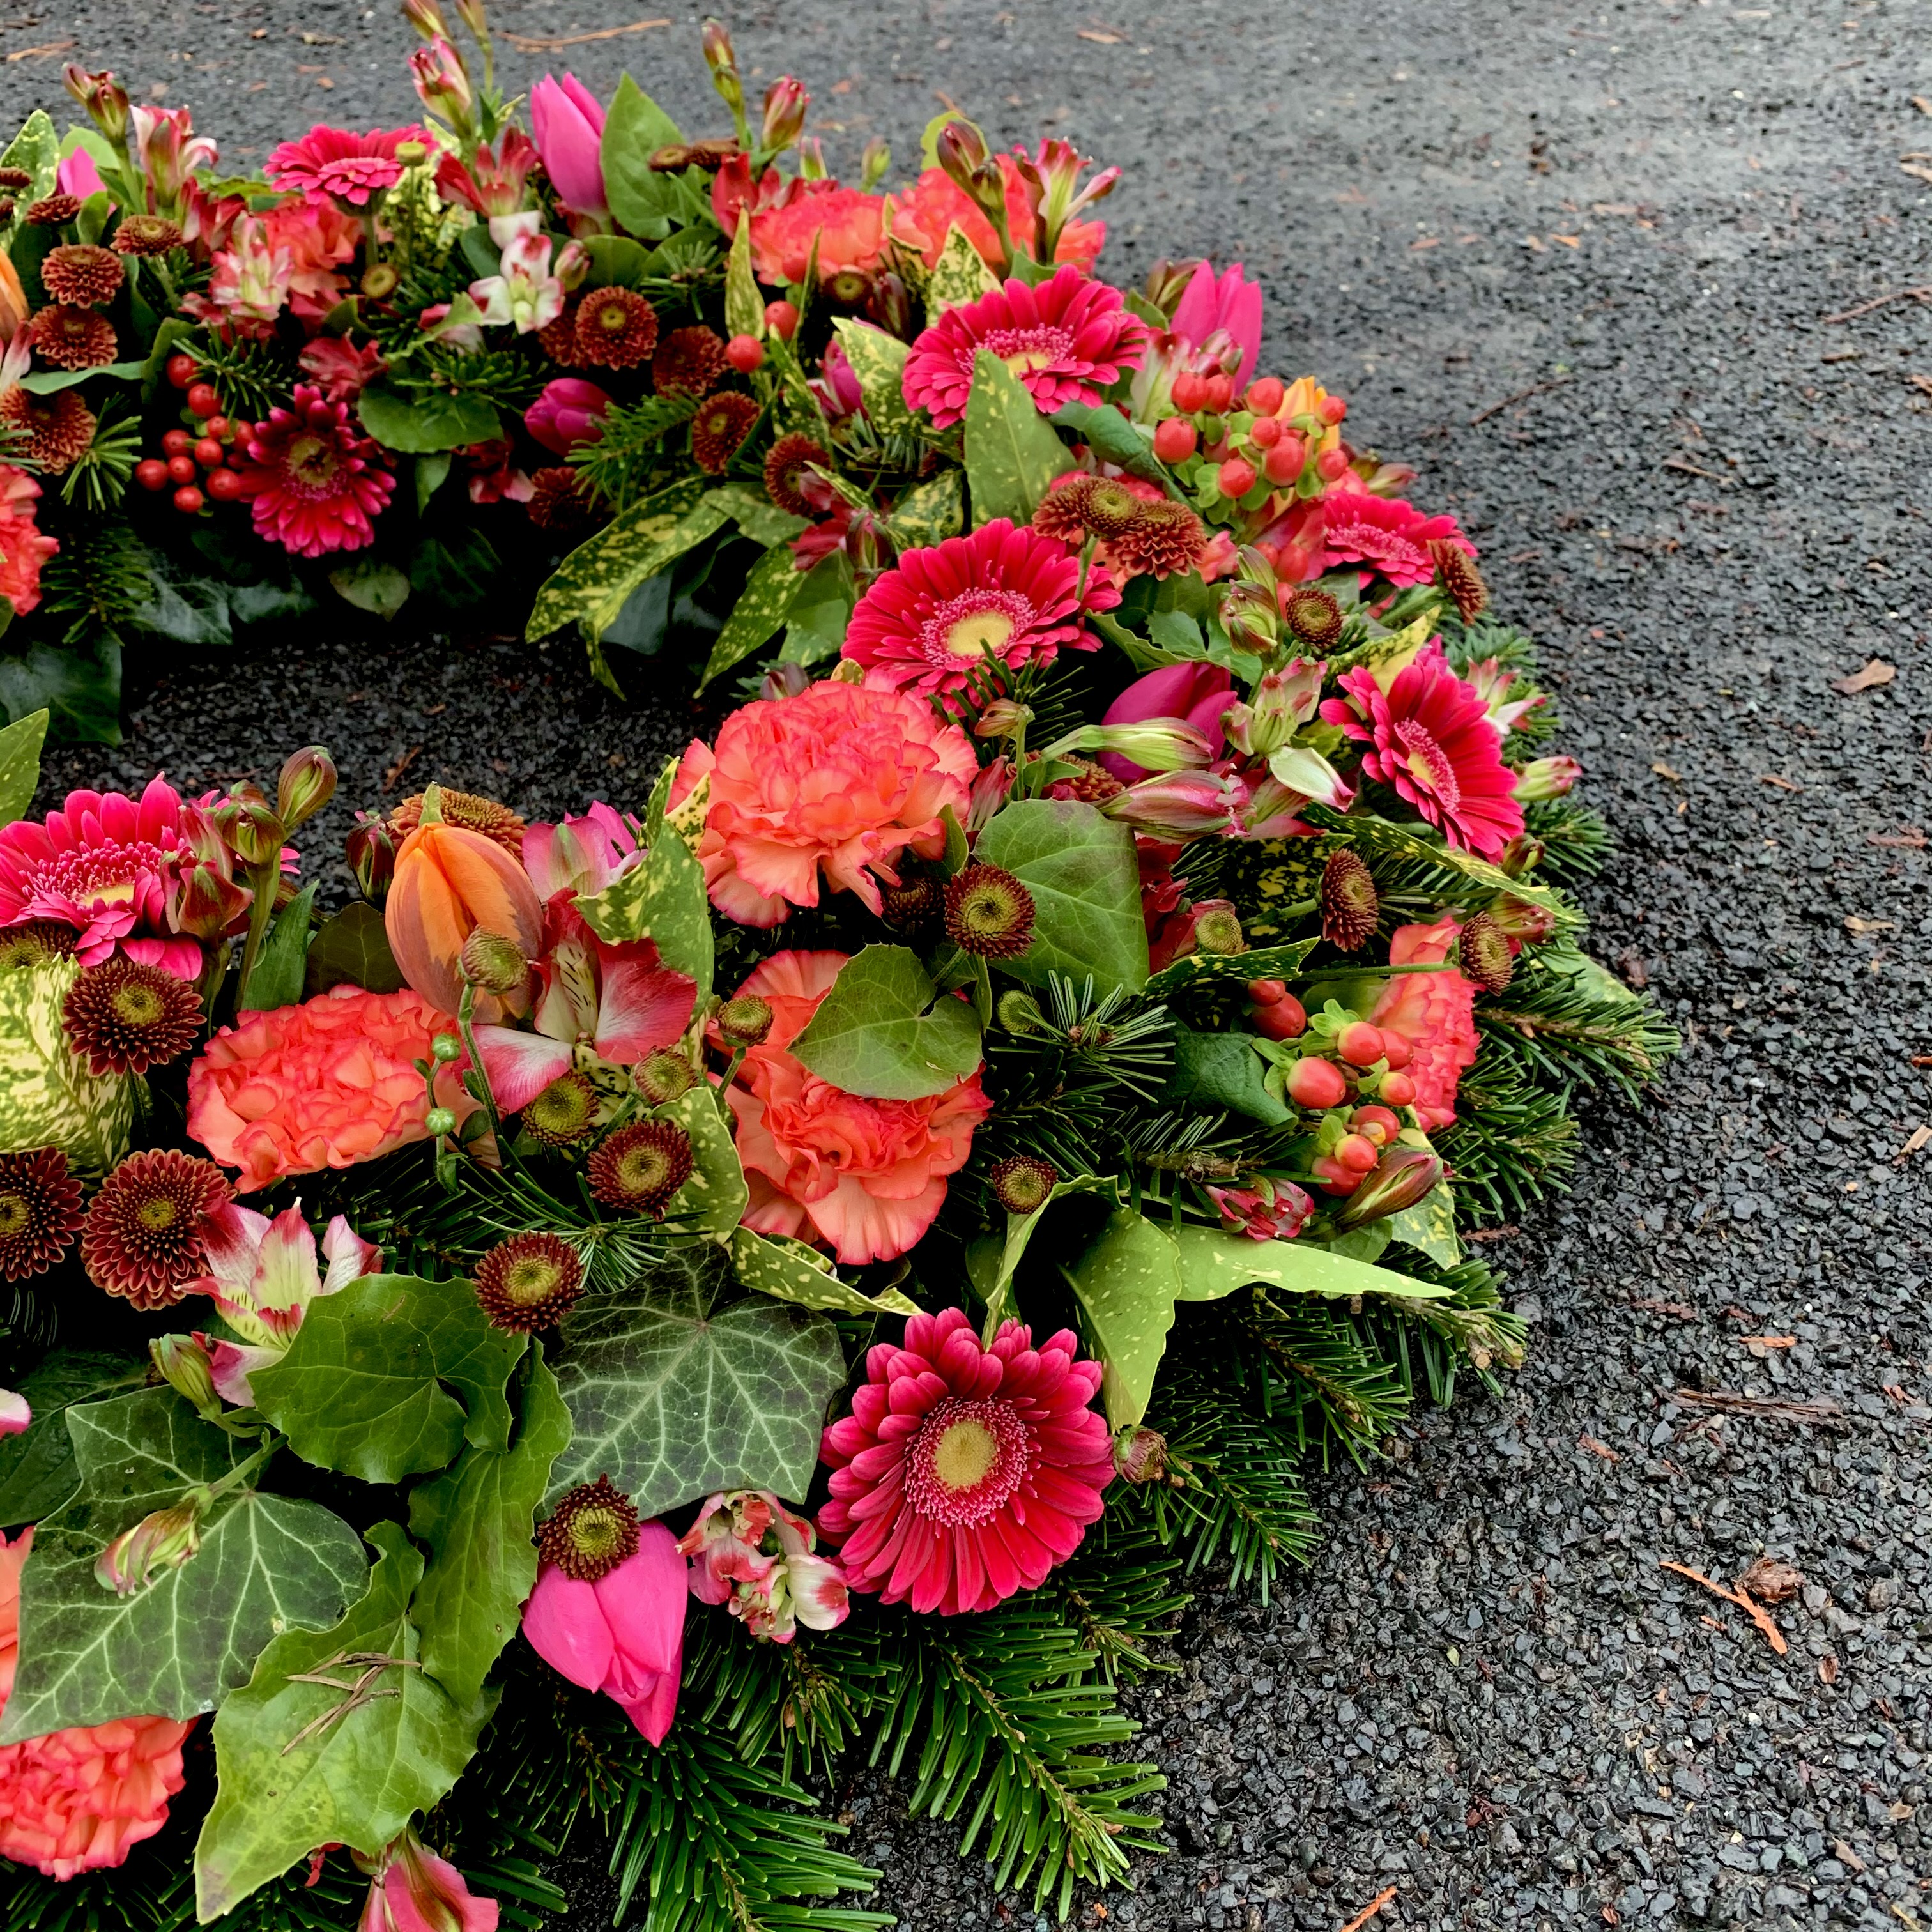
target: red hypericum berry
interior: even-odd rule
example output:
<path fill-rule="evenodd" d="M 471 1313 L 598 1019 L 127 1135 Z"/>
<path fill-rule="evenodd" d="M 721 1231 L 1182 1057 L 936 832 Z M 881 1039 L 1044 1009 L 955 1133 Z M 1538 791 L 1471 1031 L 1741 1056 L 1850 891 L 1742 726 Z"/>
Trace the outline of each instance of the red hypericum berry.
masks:
<path fill-rule="evenodd" d="M 219 397 L 212 386 L 205 382 L 196 382 L 191 385 L 187 392 L 186 401 L 188 409 L 196 416 L 205 418 L 214 414 L 220 406 Z"/>
<path fill-rule="evenodd" d="M 169 382 L 177 388 L 185 389 L 196 380 L 199 365 L 193 357 L 184 353 L 177 353 L 170 357 L 165 366 L 165 372 Z"/>
<path fill-rule="evenodd" d="M 184 514 L 196 514 L 203 508 L 206 500 L 202 490 L 190 485 L 176 489 L 172 497 L 173 506 L 178 512 Z"/>
<path fill-rule="evenodd" d="M 765 318 L 767 326 L 782 339 L 789 342 L 795 334 L 800 317 L 797 308 L 788 300 L 778 299 L 767 303 L 765 310 Z"/>
<path fill-rule="evenodd" d="M 732 336 L 725 346 L 726 360 L 740 374 L 749 374 L 761 366 L 766 356 L 763 344 L 753 336 L 742 334 Z"/>
<path fill-rule="evenodd" d="M 196 463 L 205 470 L 211 470 L 220 465 L 224 461 L 226 452 L 223 445 L 212 437 L 204 436 L 194 446 L 193 455 Z"/>
<path fill-rule="evenodd" d="M 1304 465 L 1304 448 L 1300 438 L 1290 435 L 1267 449 L 1263 461 L 1263 471 L 1270 484 L 1282 485 L 1292 483 L 1299 476 Z"/>
<path fill-rule="evenodd" d="M 1338 396 L 1325 397 L 1318 406 L 1318 412 L 1324 422 L 1331 425 L 1339 424 L 1346 417 L 1348 406 L 1345 400 Z"/>
<path fill-rule="evenodd" d="M 1330 448 L 1321 452 L 1316 460 L 1317 472 L 1325 482 L 1334 482 L 1346 473 L 1349 466 L 1348 458 L 1340 448 Z"/>
<path fill-rule="evenodd" d="M 1392 1070 L 1402 1070 L 1409 1066 L 1413 1052 L 1406 1038 L 1391 1030 L 1382 1030 L 1383 1057 Z"/>
<path fill-rule="evenodd" d="M 134 479 L 141 488 L 152 492 L 158 492 L 167 487 L 170 481 L 167 463 L 158 458 L 148 458 L 137 464 L 134 472 Z"/>
<path fill-rule="evenodd" d="M 172 428 L 164 432 L 162 446 L 165 454 L 170 458 L 188 455 L 190 452 L 196 440 L 186 429 Z"/>
<path fill-rule="evenodd" d="M 1418 1090 L 1414 1080 L 1405 1072 L 1392 1070 L 1382 1076 L 1379 1085 L 1379 1090 L 1384 1101 L 1391 1106 L 1405 1106 L 1413 1103 Z"/>
<path fill-rule="evenodd" d="M 207 418 L 203 424 L 204 436 L 225 442 L 230 440 L 232 432 L 232 425 L 225 416 L 218 413 Z"/>
<path fill-rule="evenodd" d="M 1287 1094 L 1297 1106 L 1312 1110 L 1324 1110 L 1340 1105 L 1347 1094 L 1347 1082 L 1340 1069 L 1332 1062 L 1312 1057 L 1299 1059 L 1288 1072 L 1286 1083 Z"/>
<path fill-rule="evenodd" d="M 1244 458 L 1234 456 L 1222 463 L 1217 473 L 1217 486 L 1222 495 L 1233 500 L 1244 496 L 1255 484 L 1258 473 L 1253 464 Z"/>
<path fill-rule="evenodd" d="M 1379 1154 L 1374 1143 L 1364 1136 L 1351 1132 L 1337 1143 L 1332 1156 L 1342 1168 L 1365 1174 L 1376 1167 Z"/>
<path fill-rule="evenodd" d="M 1287 996 L 1287 988 L 1285 982 L 1278 979 L 1261 979 L 1248 982 L 1246 990 L 1250 1001 L 1258 1006 L 1276 1004 Z"/>
<path fill-rule="evenodd" d="M 1350 1125 L 1354 1132 L 1382 1147 L 1394 1139 L 1400 1131 L 1401 1124 L 1398 1117 L 1385 1106 L 1370 1105 L 1358 1108 L 1350 1116 Z"/>
<path fill-rule="evenodd" d="M 1248 434 L 1248 440 L 1255 446 L 1265 451 L 1271 448 L 1280 441 L 1283 433 L 1283 427 L 1280 419 L 1270 416 L 1264 416 L 1258 418 L 1252 425 Z"/>
<path fill-rule="evenodd" d="M 243 492 L 243 478 L 237 471 L 222 466 L 210 470 L 205 480 L 205 487 L 208 495 L 218 502 L 226 502 L 238 500 Z"/>
<path fill-rule="evenodd" d="M 198 474 L 197 467 L 192 456 L 186 454 L 172 454 L 167 460 L 166 468 L 169 478 L 178 485 L 185 485 L 194 482 Z"/>
<path fill-rule="evenodd" d="M 1194 453 L 1198 442 L 1198 433 L 1193 424 L 1184 416 L 1177 416 L 1164 418 L 1156 428 L 1153 442 L 1155 454 L 1162 462 L 1171 464 L 1183 461 Z"/>
<path fill-rule="evenodd" d="M 1270 1040 L 1284 1040 L 1298 1038 L 1306 1031 L 1306 1018 L 1302 1003 L 1284 990 L 1280 999 L 1255 1006 L 1250 1016 L 1256 1031 Z"/>
<path fill-rule="evenodd" d="M 1331 1156 L 1321 1156 L 1311 1161 L 1311 1169 L 1324 1192 L 1332 1196 L 1345 1196 L 1352 1193 L 1360 1186 L 1366 1176 L 1351 1168 L 1344 1166 Z"/>
<path fill-rule="evenodd" d="M 1232 405 L 1234 393 L 1234 382 L 1232 376 L 1223 374 L 1213 376 L 1205 379 L 1205 406 L 1216 413 L 1226 413 Z"/>
<path fill-rule="evenodd" d="M 1337 1039 L 1337 1050 L 1343 1060 L 1358 1067 L 1370 1067 L 1384 1058 L 1384 1039 L 1380 1030 L 1366 1022 L 1355 1022 L 1343 1028 Z"/>
<path fill-rule="evenodd" d="M 1174 377 L 1172 387 L 1172 398 L 1174 408 L 1184 415 L 1190 415 L 1202 409 L 1204 405 L 1208 386 L 1204 379 L 1190 371 L 1182 371 Z"/>
<path fill-rule="evenodd" d="M 1286 396 L 1285 386 L 1280 379 L 1271 376 L 1258 379 L 1248 387 L 1245 399 L 1247 408 L 1257 416 L 1274 417 Z"/>

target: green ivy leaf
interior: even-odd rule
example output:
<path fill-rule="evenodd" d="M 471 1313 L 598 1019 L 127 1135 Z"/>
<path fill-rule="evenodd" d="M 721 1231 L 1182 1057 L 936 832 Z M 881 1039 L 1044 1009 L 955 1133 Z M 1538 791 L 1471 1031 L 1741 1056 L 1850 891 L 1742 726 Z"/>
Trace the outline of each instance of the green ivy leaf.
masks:
<path fill-rule="evenodd" d="M 826 1256 L 805 1243 L 782 1236 L 765 1237 L 742 1225 L 732 1229 L 729 1241 L 734 1271 L 743 1287 L 809 1310 L 860 1316 L 914 1316 L 920 1312 L 918 1305 L 896 1288 L 887 1288 L 874 1298 L 844 1282 Z"/>
<path fill-rule="evenodd" d="M 1110 1426 L 1116 1430 L 1140 1423 L 1145 1413 L 1183 1286 L 1175 1238 L 1133 1210 L 1123 1208 L 1112 1214 L 1101 1234 L 1064 1273 L 1075 1293 L 1092 1348 L 1103 1365 L 1102 1396 Z"/>
<path fill-rule="evenodd" d="M 338 594 L 353 607 L 388 621 L 393 620 L 408 600 L 412 587 L 408 574 L 400 568 L 372 556 L 363 556 L 334 567 L 328 572 L 328 581 Z"/>
<path fill-rule="evenodd" d="M 321 925 L 309 948 L 305 961 L 304 997 L 314 998 L 338 984 L 352 984 L 378 994 L 398 992 L 406 982 L 388 946 L 382 913 L 364 901 L 352 902 Z"/>
<path fill-rule="evenodd" d="M 51 734 L 56 742 L 118 744 L 122 741 L 119 718 L 122 673 L 122 644 L 118 638 L 100 634 L 70 646 L 46 642 L 35 642 L 22 652 L 0 656 L 0 710 L 16 722 L 42 709 L 50 712 Z"/>
<path fill-rule="evenodd" d="M 1098 991 L 1141 990 L 1148 978 L 1147 939 L 1139 902 L 1138 866 L 1132 832 L 1084 802 L 1036 799 L 1011 803 L 998 813 L 982 832 L 975 851 L 977 859 L 1012 872 L 1026 884 L 1035 902 L 1036 937 L 1025 952 L 1001 963 L 1002 971 L 1029 983 L 1042 985 L 1054 971 L 1078 980 L 1092 974 Z"/>
<path fill-rule="evenodd" d="M 38 781 L 41 752 L 47 731 L 50 713 L 44 706 L 0 730 L 0 826 L 19 820 L 31 804 Z"/>
<path fill-rule="evenodd" d="M 617 1294 L 586 1295 L 566 1318 L 555 1370 L 574 1434 L 552 1471 L 551 1498 L 605 1472 L 646 1516 L 656 1515 L 716 1491 L 764 1487 L 794 1499 L 804 1496 L 813 1476 L 825 1411 L 846 1376 L 837 1330 L 824 1317 L 758 1295 L 718 1310 L 715 1301 L 726 1258 L 720 1249 L 702 1261 L 706 1272 L 688 1283 L 651 1276 Z"/>
<path fill-rule="evenodd" d="M 703 500 L 701 479 L 688 477 L 638 502 L 568 556 L 539 589 L 525 633 L 529 641 L 536 642 L 574 621 L 593 638 L 601 637 L 636 588 L 719 530 L 729 517 L 724 507 Z"/>
<path fill-rule="evenodd" d="M 970 302 L 1000 286 L 999 278 L 985 261 L 964 232 L 956 224 L 950 227 L 942 250 L 928 279 L 926 300 L 928 321 L 934 321 L 946 310 Z"/>
<path fill-rule="evenodd" d="M 714 941 L 702 868 L 681 837 L 655 838 L 646 860 L 594 896 L 578 898 L 576 907 L 594 932 L 608 944 L 617 944 L 648 938 L 655 941 L 663 964 L 694 979 L 700 1003 L 710 996 L 716 962 Z"/>
<path fill-rule="evenodd" d="M 650 158 L 660 148 L 682 143 L 683 137 L 676 123 L 627 74 L 621 76 L 608 112 L 599 148 L 607 202 L 617 222 L 631 234 L 661 241 L 670 234 L 673 197 L 670 177 L 651 170 Z"/>
<path fill-rule="evenodd" d="M 792 1041 L 790 1051 L 808 1070 L 844 1091 L 869 1098 L 908 1101 L 942 1094 L 976 1071 L 982 1058 L 979 1017 L 969 1002 L 939 993 L 916 954 L 902 946 L 871 945 L 848 961 L 805 1029 Z"/>
<path fill-rule="evenodd" d="M 415 1592 L 411 1614 L 422 1634 L 421 1661 L 460 1706 L 480 1696 L 486 1676 L 518 1625 L 520 1609 L 535 1585 L 538 1562 L 531 1538 L 535 1514 L 545 1494 L 554 1462 L 570 1442 L 571 1419 L 538 1343 L 530 1352 L 520 1429 L 513 1446 L 504 1451 L 468 1448 L 450 1470 L 414 1489 L 410 1501 L 410 1532 L 431 1551 L 428 1567 Z"/>
<path fill-rule="evenodd" d="M 640 290 L 649 277 L 650 252 L 640 243 L 624 236 L 600 235 L 584 238 L 583 244 L 590 262 L 585 281 L 592 287 L 618 286 Z"/>
<path fill-rule="evenodd" d="M 913 417 L 904 395 L 904 374 L 910 347 L 905 342 L 856 318 L 841 317 L 834 322 L 834 330 L 860 386 L 866 413 L 874 427 L 883 434 L 908 432 L 913 428 Z"/>
<path fill-rule="evenodd" d="M 214 1726 L 218 1791 L 202 1826 L 195 1852 L 198 1915 L 203 1923 L 219 1918 L 318 1847 L 337 1843 L 372 1857 L 450 1790 L 472 1756 L 494 1697 L 457 1698 L 424 1667 L 410 1598 L 424 1571 L 424 1560 L 397 1522 L 381 1521 L 368 1534 L 379 1556 L 363 1598 L 331 1630 L 282 1634 L 265 1649 L 249 1684 L 227 1700 Z"/>
<path fill-rule="evenodd" d="M 1298 1240 L 1259 1241 L 1216 1228 L 1190 1225 L 1175 1234 L 1181 1274 L 1180 1299 L 1214 1300 L 1250 1284 L 1263 1284 L 1291 1293 L 1330 1298 L 1348 1298 L 1363 1294 L 1391 1295 L 1409 1300 L 1447 1299 L 1451 1291 Z"/>
<path fill-rule="evenodd" d="M 403 454 L 422 454 L 449 450 L 501 436 L 503 430 L 497 411 L 488 400 L 475 393 L 434 389 L 403 392 L 380 380 L 365 386 L 356 399 L 356 410 L 365 432 L 387 448 Z"/>
<path fill-rule="evenodd" d="M 808 575 L 797 568 L 789 544 L 782 542 L 767 550 L 748 573 L 745 588 L 716 640 L 699 684 L 700 690 L 766 644 L 788 620 Z"/>
<path fill-rule="evenodd" d="M 66 1417 L 80 1485 L 73 1498 L 37 1528 L 32 1560 L 22 1574 L 20 1671 L 0 1730 L 5 1743 L 142 1712 L 185 1718 L 206 1712 L 246 1680 L 260 1652 L 280 1630 L 325 1627 L 362 1591 L 366 1572 L 359 1540 L 347 1525 L 318 1504 L 263 1492 L 248 1480 L 218 1497 L 201 1518 L 200 1552 L 128 1597 L 118 1596 L 96 1581 L 93 1567 L 109 1541 L 146 1516 L 228 1475 L 256 1447 L 203 1422 L 174 1390 L 163 1386 L 68 1410 Z"/>
<path fill-rule="evenodd" d="M 250 1376 L 258 1407 L 306 1461 L 373 1482 L 388 1482 L 448 1466 L 464 1444 L 501 1450 L 508 1444 L 511 1417 L 504 1388 L 526 1340 L 496 1329 L 486 1321 L 468 1280 L 441 1282 L 387 1274 L 366 1277 L 313 1303 L 285 1356 Z"/>
<path fill-rule="evenodd" d="M 1072 432 L 1077 440 L 1085 442 L 1100 458 L 1127 472 L 1168 488 L 1172 486 L 1168 472 L 1152 452 L 1150 443 L 1132 422 L 1111 405 L 1092 406 L 1078 403 L 1063 406 L 1051 418 L 1055 424 Z"/>
<path fill-rule="evenodd" d="M 1290 1109 L 1266 1090 L 1264 1066 L 1247 1032 L 1199 1033 L 1178 1023 L 1175 1027 L 1174 1067 L 1168 1084 L 1160 1097 L 1162 1106 L 1216 1112 L 1228 1109 L 1270 1126 L 1284 1125 L 1293 1118 Z"/>
<path fill-rule="evenodd" d="M 1245 982 L 1257 979 L 1284 979 L 1298 975 L 1303 962 L 1319 941 L 1313 938 L 1277 946 L 1256 949 L 1235 955 L 1192 954 L 1177 960 L 1148 980 L 1146 990 L 1148 998 L 1166 1000 L 1187 987 L 1210 980 L 1234 979 Z"/>
<path fill-rule="evenodd" d="M 312 881 L 277 916 L 253 968 L 238 1011 L 270 1011 L 298 1003 L 303 996 L 311 912 L 317 888 Z"/>
<path fill-rule="evenodd" d="M 964 515 L 962 474 L 957 469 L 946 469 L 898 496 L 886 523 L 895 546 L 901 550 L 934 546 L 962 531 Z"/>
<path fill-rule="evenodd" d="M 1070 467 L 1070 454 L 1024 386 L 1000 358 L 982 349 L 975 356 L 974 378 L 964 418 L 964 462 L 974 528 L 1002 516 L 1020 525 L 1028 522 L 1055 477 Z"/>
<path fill-rule="evenodd" d="M 74 1492 L 80 1480 L 64 1413 L 69 1408 L 146 1385 L 148 1364 L 120 1355 L 64 1348 L 53 1349 L 17 1386 L 32 1409 L 32 1420 L 26 1431 L 0 1439 L 0 1527 L 38 1522 L 52 1514 Z"/>

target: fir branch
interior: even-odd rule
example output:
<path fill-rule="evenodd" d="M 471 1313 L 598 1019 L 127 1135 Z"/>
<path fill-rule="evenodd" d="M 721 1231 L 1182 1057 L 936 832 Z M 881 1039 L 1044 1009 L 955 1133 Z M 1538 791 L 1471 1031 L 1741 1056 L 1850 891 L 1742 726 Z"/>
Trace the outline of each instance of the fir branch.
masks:
<path fill-rule="evenodd" d="M 652 472 L 661 456 L 660 446 L 665 436 L 689 421 L 698 412 L 699 398 L 674 394 L 646 397 L 634 405 L 613 406 L 605 416 L 604 434 L 595 442 L 578 444 L 571 452 L 569 460 L 580 470 L 590 488 L 620 512 L 648 492 Z"/>
<path fill-rule="evenodd" d="M 1242 1300 L 1233 1313 L 1254 1364 L 1262 1370 L 1264 1413 L 1288 1412 L 1317 1440 L 1336 1436 L 1360 1466 L 1362 1446 L 1386 1436 L 1406 1406 L 1407 1396 L 1390 1362 L 1372 1355 L 1349 1312 L 1331 1304 L 1306 1299 L 1277 1300 L 1258 1287 Z"/>
<path fill-rule="evenodd" d="M 1454 1174 L 1459 1211 L 1466 1221 L 1478 1225 L 1503 1221 L 1526 1211 L 1551 1192 L 1567 1190 L 1580 1150 L 1580 1136 L 1566 1090 L 1524 1083 L 1514 1056 L 1489 1034 L 1482 1036 L 1475 1064 L 1464 1077 L 1458 1092 L 1456 1120 L 1433 1134 L 1434 1144 Z"/>
<path fill-rule="evenodd" d="M 49 614 L 70 619 L 62 641 L 70 646 L 101 637 L 116 638 L 152 596 L 152 556 L 124 515 L 105 514 L 65 519 L 57 529 L 62 549 L 43 565 L 41 582 L 43 609 Z"/>
<path fill-rule="evenodd" d="M 278 340 L 224 342 L 214 331 L 205 329 L 176 345 L 195 359 L 199 379 L 212 385 L 221 402 L 224 415 L 256 421 L 267 417 L 273 406 L 287 400 L 300 374 L 296 359 Z"/>
<path fill-rule="evenodd" d="M 1526 830 L 1544 844 L 1544 855 L 1538 866 L 1538 874 L 1559 885 L 1588 880 L 1600 873 L 1616 850 L 1609 829 L 1598 814 L 1566 798 L 1533 802 L 1524 808 Z"/>
<path fill-rule="evenodd" d="M 1680 1037 L 1650 1000 L 1622 986 L 1597 963 L 1565 944 L 1525 953 L 1514 982 L 1502 995 L 1478 1003 L 1475 1016 L 1485 1041 L 1494 1041 L 1498 1061 L 1505 1057 L 1512 1063 L 1506 1077 L 1525 1088 L 1610 1087 L 1633 1102 L 1678 1048 Z"/>
<path fill-rule="evenodd" d="M 1168 1552 L 1169 1538 L 1148 1521 L 1130 1521 L 1112 1510 L 1088 1534 L 1074 1557 L 1051 1574 L 1040 1594 L 1061 1604 L 1064 1619 L 1106 1682 L 1177 1667 L 1169 1660 L 1156 1659 L 1156 1647 L 1174 1636 L 1174 1621 L 1192 1600 L 1189 1594 L 1173 1588 L 1181 1560 Z"/>
<path fill-rule="evenodd" d="M 1493 1369 L 1520 1367 L 1526 1353 L 1527 1324 L 1504 1306 L 1497 1278 L 1485 1262 L 1472 1258 L 1446 1268 L 1419 1255 L 1405 1258 L 1414 1277 L 1452 1290 L 1447 1300 L 1389 1301 L 1379 1304 L 1370 1317 L 1370 1325 L 1396 1363 L 1404 1389 L 1412 1394 L 1416 1383 L 1412 1349 L 1422 1358 L 1423 1377 L 1432 1404 L 1445 1408 L 1454 1400 L 1456 1375 L 1465 1364 L 1474 1370 L 1492 1396 L 1503 1393 Z"/>

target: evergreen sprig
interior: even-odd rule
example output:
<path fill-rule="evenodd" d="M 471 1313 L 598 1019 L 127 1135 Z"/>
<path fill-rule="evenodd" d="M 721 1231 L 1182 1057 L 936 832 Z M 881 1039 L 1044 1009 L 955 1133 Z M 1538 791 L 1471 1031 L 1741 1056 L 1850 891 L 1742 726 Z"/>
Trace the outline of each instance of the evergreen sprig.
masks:
<path fill-rule="evenodd" d="M 214 387 L 228 416 L 254 421 L 266 418 L 273 406 L 286 401 L 301 374 L 295 358 L 278 340 L 224 342 L 214 330 L 202 330 L 180 345 L 196 362 L 198 378 Z"/>
<path fill-rule="evenodd" d="M 620 512 L 647 492 L 664 439 L 696 415 L 700 398 L 675 393 L 646 397 L 634 405 L 613 406 L 605 416 L 604 434 L 594 442 L 577 445 L 568 458 L 596 493 Z"/>
<path fill-rule="evenodd" d="M 1622 986 L 1596 962 L 1565 944 L 1527 956 L 1505 992 L 1477 1004 L 1476 1017 L 1484 1042 L 1491 1046 L 1498 1078 L 1525 1088 L 1539 1087 L 1565 1094 L 1575 1087 L 1609 1087 L 1633 1102 L 1679 1045 L 1679 1035 L 1650 1000 Z"/>
<path fill-rule="evenodd" d="M 1613 854 L 1616 848 L 1607 826 L 1598 813 L 1567 798 L 1533 802 L 1525 808 L 1526 830 L 1544 844 L 1544 853 L 1538 868 L 1538 875 L 1557 884 L 1570 884 L 1596 877 Z"/>
<path fill-rule="evenodd" d="M 1568 1186 L 1581 1144 L 1567 1091 L 1522 1082 L 1516 1057 L 1492 1034 L 1483 1036 L 1477 1060 L 1459 1088 L 1455 1121 L 1433 1133 L 1433 1143 L 1454 1173 L 1459 1215 L 1466 1223 L 1479 1225 L 1502 1221 Z"/>
<path fill-rule="evenodd" d="M 40 579 L 43 607 L 49 614 L 70 619 L 62 640 L 70 646 L 100 638 L 115 638 L 152 596 L 153 559 L 124 516 L 105 515 L 68 518 L 59 526 L 60 550 L 44 563 Z"/>

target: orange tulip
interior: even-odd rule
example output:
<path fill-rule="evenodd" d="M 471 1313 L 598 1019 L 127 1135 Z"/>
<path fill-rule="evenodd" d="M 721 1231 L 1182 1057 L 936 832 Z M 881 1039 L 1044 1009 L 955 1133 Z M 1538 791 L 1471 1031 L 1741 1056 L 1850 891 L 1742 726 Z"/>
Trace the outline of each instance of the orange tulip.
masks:
<path fill-rule="evenodd" d="M 534 886 L 519 863 L 494 842 L 479 833 L 444 822 L 421 825 L 405 838 L 396 856 L 394 878 L 385 909 L 386 928 L 392 951 L 407 982 L 445 1012 L 456 1013 L 464 986 L 460 959 L 466 940 L 479 927 L 513 940 L 528 958 L 541 950 L 543 912 Z M 502 997 L 478 991 L 474 1001 L 474 1018 L 482 1024 L 528 1011 L 531 994 L 528 986 Z"/>

